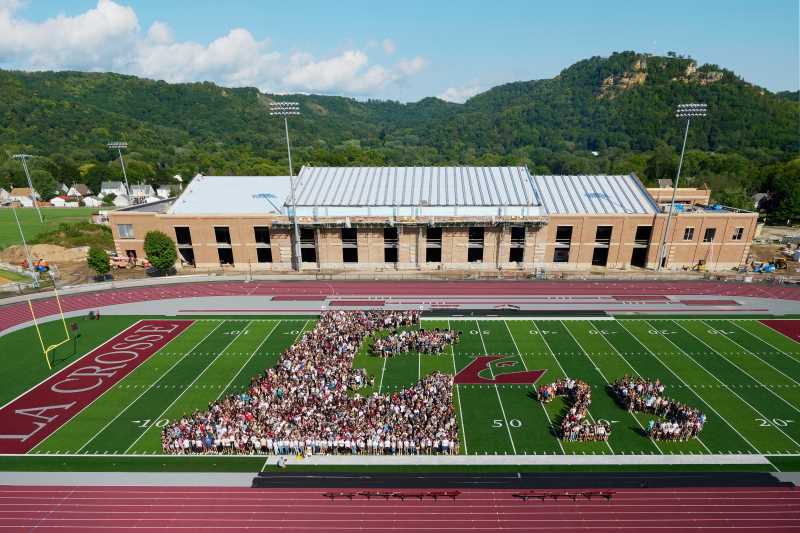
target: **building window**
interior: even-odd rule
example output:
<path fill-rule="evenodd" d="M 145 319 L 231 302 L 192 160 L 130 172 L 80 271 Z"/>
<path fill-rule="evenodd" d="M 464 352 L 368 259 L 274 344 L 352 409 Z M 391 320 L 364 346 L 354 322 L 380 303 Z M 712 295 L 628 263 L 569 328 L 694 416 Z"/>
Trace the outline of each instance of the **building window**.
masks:
<path fill-rule="evenodd" d="M 468 262 L 482 262 L 483 258 L 484 244 L 484 238 L 485 230 L 481 227 L 473 227 L 468 229 Z"/>
<path fill-rule="evenodd" d="M 234 261 L 233 257 L 232 248 L 229 247 L 225 248 L 218 248 L 218 256 L 220 265 L 234 265 Z"/>
<path fill-rule="evenodd" d="M 511 228 L 511 240 L 509 252 L 509 262 L 515 262 L 519 263 L 523 262 L 525 241 L 526 236 L 525 227 L 515 226 Z"/>
<path fill-rule="evenodd" d="M 133 239 L 134 235 L 133 224 L 117 224 L 118 233 L 121 239 Z"/>
<path fill-rule="evenodd" d="M 255 226 L 254 231 L 255 243 L 265 245 L 270 245 L 270 235 L 269 228 L 264 226 Z"/>
<path fill-rule="evenodd" d="M 744 229 L 743 227 L 737 227 L 739 228 L 735 228 L 732 236 L 732 240 L 741 240 L 743 239 L 743 235 Z"/>
<path fill-rule="evenodd" d="M 190 245 L 189 247 L 179 247 L 178 250 L 183 262 L 188 264 L 192 266 L 196 266 L 195 262 L 195 258 L 193 249 Z"/>
<path fill-rule="evenodd" d="M 426 230 L 426 262 L 433 263 L 437 263 L 441 262 L 442 232 L 442 228 L 436 228 L 428 227 Z"/>
<path fill-rule="evenodd" d="M 709 243 L 714 241 L 716 233 L 716 228 L 706 228 L 704 235 L 703 242 L 705 243 Z"/>
<path fill-rule="evenodd" d="M 399 235 L 397 227 L 388 227 L 384 229 L 384 263 L 397 263 L 398 261 Z"/>
<path fill-rule="evenodd" d="M 230 232 L 228 226 L 222 227 L 214 227 L 216 242 L 219 245 L 226 245 L 230 246 L 231 244 Z"/>
<path fill-rule="evenodd" d="M 569 263 L 569 252 L 570 252 L 569 248 L 555 248 L 554 252 L 553 261 L 555 263 Z"/>
<path fill-rule="evenodd" d="M 317 259 L 316 251 L 315 232 L 314 228 L 300 228 L 301 261 L 305 263 L 316 263 Z"/>
<path fill-rule="evenodd" d="M 191 246 L 192 242 L 190 228 L 186 227 L 175 227 L 174 229 L 178 246 L 184 245 Z"/>
<path fill-rule="evenodd" d="M 596 231 L 595 244 L 603 246 L 610 246 L 613 230 L 613 226 L 597 226 Z"/>
<path fill-rule="evenodd" d="M 649 244 L 652 232 L 652 226 L 637 226 L 635 237 L 635 244 L 639 246 L 646 246 Z"/>
<path fill-rule="evenodd" d="M 609 247 L 603 246 L 599 246 L 594 248 L 593 252 L 592 263 L 593 266 L 598 266 L 603 267 L 607 266 L 608 255 L 609 253 Z"/>
<path fill-rule="evenodd" d="M 689 241 L 693 240 L 695 228 L 693 227 L 688 227 L 684 229 L 683 240 L 688 241 Z"/>
<path fill-rule="evenodd" d="M 272 259 L 271 248 L 266 248 L 260 247 L 256 249 L 257 255 L 257 259 L 258 263 L 271 263 Z"/>
<path fill-rule="evenodd" d="M 564 246 L 569 247 L 571 243 L 572 232 L 573 230 L 572 226 L 557 226 L 556 235 L 556 246 Z"/>
<path fill-rule="evenodd" d="M 341 230 L 342 252 L 343 262 L 348 263 L 354 263 L 358 262 L 358 254 L 357 231 L 355 228 L 342 228 Z"/>

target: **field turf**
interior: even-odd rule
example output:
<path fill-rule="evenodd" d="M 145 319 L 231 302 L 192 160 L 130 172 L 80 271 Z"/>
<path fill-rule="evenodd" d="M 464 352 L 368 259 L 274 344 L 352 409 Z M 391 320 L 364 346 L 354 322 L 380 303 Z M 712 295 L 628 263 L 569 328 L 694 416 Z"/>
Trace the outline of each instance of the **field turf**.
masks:
<path fill-rule="evenodd" d="M 353 363 L 375 377 L 374 391 L 389 393 L 402 389 L 435 370 L 456 374 L 479 356 L 498 355 L 480 375 L 486 382 L 456 384 L 453 399 L 459 422 L 461 453 L 470 455 L 699 454 L 757 454 L 774 457 L 773 464 L 797 470 L 800 443 L 800 344 L 754 319 L 640 319 L 607 320 L 423 320 L 423 328 L 452 328 L 463 332 L 461 341 L 441 355 L 408 354 L 386 359 L 371 356 L 366 342 Z M 160 430 L 168 421 L 206 406 L 223 395 L 245 390 L 251 378 L 271 366 L 304 329 L 313 328 L 313 319 L 290 317 L 202 318 L 32 450 L 22 463 L 57 454 L 116 455 L 108 461 L 119 461 L 134 469 L 143 456 L 160 454 Z M 626 374 L 662 379 L 667 388 L 667 395 L 705 411 L 709 421 L 698 438 L 688 442 L 654 442 L 644 434 L 649 416 L 620 409 L 608 391 L 608 383 Z M 494 376 L 530 370 L 542 370 L 541 384 L 565 376 L 587 381 L 593 388 L 590 417 L 609 421 L 614 429 L 609 442 L 571 443 L 560 441 L 555 430 L 568 405 L 560 399 L 544 405 L 535 400 L 531 383 L 493 384 Z M 5 382 L 0 397 L 5 403 L 48 375 L 41 355 L 31 343 L 31 328 L 0 337 Z M 75 354 L 61 354 L 66 361 L 92 349 L 136 321 L 136 317 L 105 317 L 101 321 L 80 321 L 82 336 Z M 149 457 L 154 463 L 144 469 L 175 463 L 177 469 L 193 469 L 184 462 L 199 458 Z M 45 336 L 58 336 L 57 322 L 45 325 Z M 239 460 L 219 457 L 202 459 L 203 464 Z M 0 457 L 0 469 L 13 468 Z"/>

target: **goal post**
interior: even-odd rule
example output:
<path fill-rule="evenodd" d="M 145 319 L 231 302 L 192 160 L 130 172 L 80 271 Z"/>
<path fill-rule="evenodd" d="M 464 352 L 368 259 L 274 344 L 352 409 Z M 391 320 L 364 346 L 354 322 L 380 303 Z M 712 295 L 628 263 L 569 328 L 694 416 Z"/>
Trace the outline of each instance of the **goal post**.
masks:
<path fill-rule="evenodd" d="M 55 295 L 60 318 L 64 329 L 65 338 L 57 343 L 46 346 L 39 324 L 37 320 L 32 301 L 27 299 L 34 326 L 36 330 L 45 359 L 49 370 L 52 370 L 52 364 L 50 360 L 50 353 L 57 348 L 63 345 L 71 340 L 69 331 L 63 311 L 59 296 L 54 284 L 53 290 Z"/>

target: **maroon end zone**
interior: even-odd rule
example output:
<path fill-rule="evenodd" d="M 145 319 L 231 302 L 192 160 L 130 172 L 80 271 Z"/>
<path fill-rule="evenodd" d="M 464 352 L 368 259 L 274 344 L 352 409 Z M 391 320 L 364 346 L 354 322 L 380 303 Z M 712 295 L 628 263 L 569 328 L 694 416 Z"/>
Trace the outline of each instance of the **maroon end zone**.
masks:
<path fill-rule="evenodd" d="M 26 453 L 91 403 L 191 325 L 192 320 L 144 320 L 135 324 L 25 393 L 0 409 L 0 453 Z"/>
<path fill-rule="evenodd" d="M 466 367 L 461 370 L 454 378 L 454 384 L 515 384 L 532 385 L 546 370 L 523 371 L 513 372 L 494 375 L 493 379 L 482 377 L 480 373 L 489 369 L 489 364 L 493 361 L 504 358 L 506 356 L 491 355 L 493 356 L 481 356 L 477 357 Z M 496 366 L 502 366 L 506 367 L 516 362 L 509 361 L 508 364 L 500 363 Z"/>
<path fill-rule="evenodd" d="M 777 331 L 797 342 L 800 342 L 800 320 L 778 319 L 772 320 L 761 320 L 760 322 Z"/>

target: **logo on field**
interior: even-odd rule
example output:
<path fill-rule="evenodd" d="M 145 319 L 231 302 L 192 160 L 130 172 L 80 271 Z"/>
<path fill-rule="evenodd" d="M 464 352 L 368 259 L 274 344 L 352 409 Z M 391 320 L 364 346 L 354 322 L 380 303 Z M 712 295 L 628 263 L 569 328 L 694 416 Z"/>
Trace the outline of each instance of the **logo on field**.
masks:
<path fill-rule="evenodd" d="M 531 385 L 536 381 L 544 374 L 545 370 L 520 371 L 497 374 L 492 373 L 489 365 L 494 361 L 505 358 L 505 356 L 494 355 L 490 356 L 478 356 L 466 367 L 456 374 L 454 381 L 455 384 L 518 384 Z M 513 367 L 518 363 L 515 361 L 502 361 L 495 366 L 501 368 L 508 368 Z M 488 375 L 488 377 L 481 376 L 482 373 Z"/>

